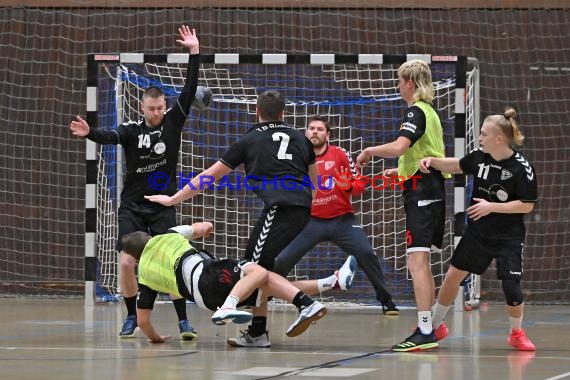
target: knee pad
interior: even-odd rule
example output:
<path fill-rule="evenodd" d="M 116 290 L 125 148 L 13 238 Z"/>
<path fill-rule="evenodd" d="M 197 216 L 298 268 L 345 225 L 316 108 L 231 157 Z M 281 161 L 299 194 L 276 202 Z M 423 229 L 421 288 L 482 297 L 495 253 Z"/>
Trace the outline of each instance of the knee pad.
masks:
<path fill-rule="evenodd" d="M 506 304 L 510 306 L 518 306 L 524 301 L 522 292 L 520 286 L 520 280 L 502 280 L 502 285 L 503 291 L 505 296 Z"/>

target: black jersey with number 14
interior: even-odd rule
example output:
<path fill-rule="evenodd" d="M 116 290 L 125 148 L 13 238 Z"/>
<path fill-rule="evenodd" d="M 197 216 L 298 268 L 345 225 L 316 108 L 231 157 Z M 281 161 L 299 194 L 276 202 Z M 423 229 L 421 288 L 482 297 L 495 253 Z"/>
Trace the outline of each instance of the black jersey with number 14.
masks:
<path fill-rule="evenodd" d="M 160 126 L 149 128 L 145 121 L 124 123 L 112 130 L 100 130 L 92 127 L 87 138 L 101 144 L 121 144 L 125 152 L 126 166 L 126 173 L 121 198 L 122 203 L 142 203 L 153 208 L 162 208 L 162 205 L 146 200 L 143 196 L 157 194 L 172 195 L 178 190 L 177 171 L 178 156 L 181 143 L 181 133 L 197 89 L 200 62 L 198 54 L 190 54 L 187 70 L 187 77 L 183 88 L 173 107 L 167 110 Z"/>

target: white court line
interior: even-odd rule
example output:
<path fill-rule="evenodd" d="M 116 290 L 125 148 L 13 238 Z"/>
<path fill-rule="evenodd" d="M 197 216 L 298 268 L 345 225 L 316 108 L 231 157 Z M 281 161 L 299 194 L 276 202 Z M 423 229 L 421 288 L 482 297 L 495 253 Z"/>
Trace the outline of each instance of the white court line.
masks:
<path fill-rule="evenodd" d="M 97 348 L 75 347 L 14 347 L 2 346 L 0 349 L 9 350 L 62 350 L 85 351 L 122 351 L 153 352 L 181 352 L 196 351 L 198 350 L 182 349 L 152 349 L 130 348 Z"/>
<path fill-rule="evenodd" d="M 556 380 L 561 379 L 566 377 L 570 377 L 570 372 L 568 372 L 566 373 L 552 377 L 547 378 L 544 380 Z"/>
<path fill-rule="evenodd" d="M 145 349 L 137 348 L 99 348 L 77 347 L 24 347 L 4 346 L 0 346 L 0 350 L 56 350 L 91 351 L 134 351 L 143 353 L 148 352 L 185 352 L 208 353 L 220 353 L 220 350 L 201 350 L 197 348 L 179 349 L 157 349 L 143 348 Z M 263 352 L 263 354 L 274 354 L 285 355 L 299 354 L 306 355 L 323 355 L 323 353 L 328 355 L 347 356 L 364 355 L 368 353 L 342 352 L 326 352 L 320 351 L 310 352 L 288 351 L 276 351 L 272 352 Z M 259 354 L 262 352 L 255 352 Z"/>
<path fill-rule="evenodd" d="M 220 353 L 220 350 L 200 350 L 199 348 L 177 349 L 125 348 L 98 348 L 76 347 L 26 347 L 0 346 L 0 350 L 62 350 L 85 351 L 126 351 L 149 352 L 186 352 L 193 351 L 197 353 Z M 268 351 L 266 352 L 256 351 L 257 354 L 298 355 L 325 355 L 340 356 L 351 357 L 371 354 L 375 352 L 337 352 L 318 351 L 310 352 L 290 351 L 281 350 L 283 351 Z M 434 357 L 465 358 L 471 358 L 475 357 L 496 359 L 505 358 L 507 355 L 478 355 L 473 353 L 461 354 L 451 354 L 425 353 L 417 358 L 424 358 L 429 356 Z M 556 359 L 570 361 L 570 357 L 564 356 L 539 356 L 531 358 L 534 360 L 541 360 L 545 359 L 549 360 Z M 375 355 L 390 357 L 402 355 L 401 353 L 392 352 L 387 349 L 384 351 L 380 351 Z M 552 380 L 570 376 L 570 371 L 557 377 L 545 379 L 546 380 Z"/>

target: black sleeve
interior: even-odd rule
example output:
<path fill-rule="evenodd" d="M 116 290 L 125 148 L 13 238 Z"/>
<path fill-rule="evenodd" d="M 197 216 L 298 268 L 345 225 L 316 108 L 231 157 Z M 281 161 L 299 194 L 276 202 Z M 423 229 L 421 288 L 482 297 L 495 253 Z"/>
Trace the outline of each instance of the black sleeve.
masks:
<path fill-rule="evenodd" d="M 86 138 L 97 143 L 102 144 L 111 144 L 115 145 L 120 144 L 120 136 L 116 130 L 103 130 L 92 128 L 91 127 L 89 133 Z"/>
<path fill-rule="evenodd" d="M 537 194 L 537 180 L 535 171 L 533 166 L 531 165 L 524 158 L 520 161 L 524 168 L 525 169 L 521 171 L 516 180 L 516 191 L 515 198 L 523 202 L 536 202 L 538 197 Z"/>
<path fill-rule="evenodd" d="M 411 142 L 410 147 L 414 145 L 416 141 L 417 141 L 422 137 L 425 132 L 426 126 L 426 118 L 424 113 L 418 106 L 413 106 L 408 108 L 404 117 L 399 131 L 399 135 L 408 138 Z"/>
<path fill-rule="evenodd" d="M 478 165 L 482 162 L 483 157 L 483 153 L 480 149 L 476 149 L 466 155 L 459 160 L 459 165 L 464 174 L 474 175 L 478 169 Z"/>
<path fill-rule="evenodd" d="M 220 161 L 227 166 L 233 170 L 234 169 L 244 162 L 246 149 L 245 148 L 246 144 L 243 137 L 232 145 L 221 158 Z"/>
<path fill-rule="evenodd" d="M 307 137 L 303 136 L 305 138 L 305 142 L 307 143 L 309 151 L 309 159 L 308 164 L 310 165 L 315 164 L 316 160 L 316 155 L 314 151 L 314 148 L 312 143 Z"/>
<path fill-rule="evenodd" d="M 158 292 L 152 289 L 145 285 L 139 283 L 139 291 L 137 299 L 137 308 L 142 309 L 148 309 L 152 310 L 155 301 L 157 296 Z"/>
<path fill-rule="evenodd" d="M 114 130 L 105 130 L 94 128 L 90 128 L 89 134 L 85 137 L 88 139 L 97 143 L 102 144 L 111 144 L 115 145 L 119 144 L 126 145 L 128 138 L 128 130 L 125 124 L 121 124 Z"/>
<path fill-rule="evenodd" d="M 189 57 L 189 61 L 187 65 L 187 74 L 184 86 L 177 100 L 177 105 L 184 115 L 186 117 L 188 114 L 196 93 L 198 83 L 199 69 L 200 61 L 199 63 L 200 54 L 191 54 Z"/>

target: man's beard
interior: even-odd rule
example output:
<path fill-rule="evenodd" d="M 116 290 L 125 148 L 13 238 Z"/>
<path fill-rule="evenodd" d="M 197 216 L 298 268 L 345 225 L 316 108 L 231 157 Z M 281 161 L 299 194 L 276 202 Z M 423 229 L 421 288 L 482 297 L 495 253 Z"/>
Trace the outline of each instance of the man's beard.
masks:
<path fill-rule="evenodd" d="M 311 141 L 313 145 L 314 148 L 321 148 L 327 144 L 327 142 L 326 140 L 322 140 L 312 139 Z"/>

